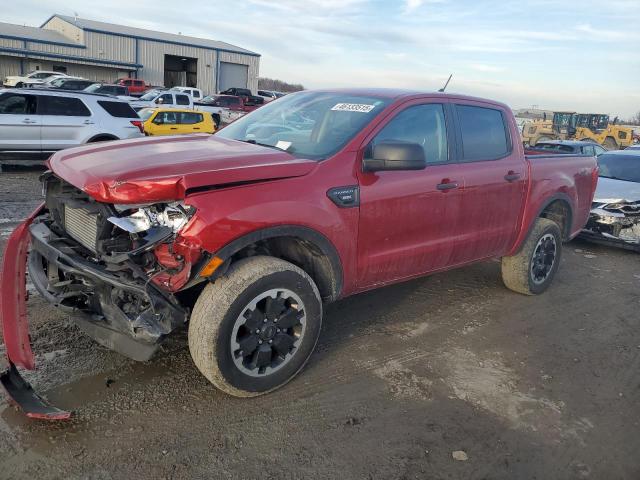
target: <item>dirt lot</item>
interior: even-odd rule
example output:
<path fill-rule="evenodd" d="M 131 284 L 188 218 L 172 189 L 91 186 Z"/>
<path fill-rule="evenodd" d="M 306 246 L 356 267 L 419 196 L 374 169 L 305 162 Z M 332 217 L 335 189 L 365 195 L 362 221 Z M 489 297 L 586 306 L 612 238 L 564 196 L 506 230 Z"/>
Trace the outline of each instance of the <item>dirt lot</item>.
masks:
<path fill-rule="evenodd" d="M 555 283 L 546 294 L 532 299 L 506 290 L 500 282 L 498 262 L 485 263 L 353 297 L 329 307 L 317 350 L 302 374 L 280 391 L 253 400 L 238 400 L 219 393 L 202 378 L 190 361 L 185 334 L 172 339 L 152 361 L 138 364 L 96 345 L 68 324 L 67 318 L 33 294 L 28 304 L 39 371 L 28 376 L 36 388 L 58 406 L 75 410 L 72 422 L 56 424 L 29 421 L 0 397 L 0 479 L 232 478 L 464 479 L 640 479 L 640 294 L 640 255 L 575 241 L 568 245 Z M 0 173 L 0 245 L 4 245 L 9 232 L 39 200 L 38 172 Z M 466 461 L 452 458 L 455 451 L 466 452 Z"/>

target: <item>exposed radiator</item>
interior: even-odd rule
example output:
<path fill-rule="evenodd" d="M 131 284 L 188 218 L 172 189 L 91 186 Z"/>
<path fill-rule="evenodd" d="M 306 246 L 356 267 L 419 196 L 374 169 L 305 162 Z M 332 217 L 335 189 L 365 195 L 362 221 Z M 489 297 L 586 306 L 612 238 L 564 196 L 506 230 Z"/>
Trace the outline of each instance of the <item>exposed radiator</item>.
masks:
<path fill-rule="evenodd" d="M 80 208 L 75 208 L 65 205 L 64 212 L 64 227 L 66 232 L 74 239 L 95 253 L 97 249 L 98 225 L 98 221 L 97 214 L 91 214 Z"/>

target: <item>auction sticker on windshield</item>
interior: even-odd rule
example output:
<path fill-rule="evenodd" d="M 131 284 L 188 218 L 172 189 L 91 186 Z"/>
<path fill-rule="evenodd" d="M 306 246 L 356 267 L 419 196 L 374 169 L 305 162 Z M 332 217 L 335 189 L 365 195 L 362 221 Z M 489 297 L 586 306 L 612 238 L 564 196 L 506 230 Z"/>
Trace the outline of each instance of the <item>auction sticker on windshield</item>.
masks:
<path fill-rule="evenodd" d="M 333 111 L 346 111 L 355 112 L 368 113 L 375 108 L 375 105 L 363 104 L 343 103 L 339 103 L 330 109 Z"/>

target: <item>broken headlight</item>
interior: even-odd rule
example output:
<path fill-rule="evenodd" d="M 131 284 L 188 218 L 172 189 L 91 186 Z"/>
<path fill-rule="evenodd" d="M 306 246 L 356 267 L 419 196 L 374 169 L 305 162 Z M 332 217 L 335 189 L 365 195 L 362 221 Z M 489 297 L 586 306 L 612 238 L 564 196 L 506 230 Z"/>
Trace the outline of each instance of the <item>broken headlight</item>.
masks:
<path fill-rule="evenodd" d="M 147 231 L 154 227 L 168 227 L 175 233 L 179 232 L 186 224 L 195 212 L 195 208 L 187 205 L 181 202 L 175 202 L 167 204 L 141 205 L 137 206 L 133 205 L 115 205 L 116 211 L 129 214 L 124 216 L 113 216 L 108 218 L 108 221 L 126 231 L 130 233 L 138 233 Z"/>

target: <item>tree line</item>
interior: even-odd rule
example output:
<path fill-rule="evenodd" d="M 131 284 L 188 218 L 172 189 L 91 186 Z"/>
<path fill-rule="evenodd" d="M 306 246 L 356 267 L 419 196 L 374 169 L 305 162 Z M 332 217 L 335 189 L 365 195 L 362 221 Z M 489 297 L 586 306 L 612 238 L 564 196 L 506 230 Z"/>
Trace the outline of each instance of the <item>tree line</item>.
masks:
<path fill-rule="evenodd" d="M 304 86 L 300 84 L 291 84 L 281 80 L 262 77 L 258 78 L 258 88 L 262 90 L 267 90 L 283 92 L 287 93 L 299 91 L 304 90 Z"/>

